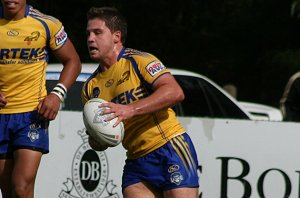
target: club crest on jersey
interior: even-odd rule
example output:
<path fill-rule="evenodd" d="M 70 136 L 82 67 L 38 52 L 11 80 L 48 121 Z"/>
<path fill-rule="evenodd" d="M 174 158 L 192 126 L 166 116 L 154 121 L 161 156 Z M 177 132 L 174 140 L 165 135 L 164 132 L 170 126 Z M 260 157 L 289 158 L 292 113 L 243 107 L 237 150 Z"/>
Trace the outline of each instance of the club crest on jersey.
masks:
<path fill-rule="evenodd" d="M 117 85 L 117 86 L 125 82 L 126 81 L 128 81 L 130 76 L 130 72 L 129 71 L 125 71 L 122 75 L 120 80 L 118 80 Z"/>
<path fill-rule="evenodd" d="M 167 68 L 159 61 L 154 61 L 152 62 L 146 66 L 146 69 L 148 73 L 152 76 L 153 76 L 159 72 Z"/>
<path fill-rule="evenodd" d="M 32 32 L 30 36 L 28 36 L 23 40 L 26 41 L 27 41 L 27 45 L 30 45 L 32 41 L 37 41 L 38 40 L 40 36 L 40 32 L 36 31 L 35 31 L 33 32 Z"/>
<path fill-rule="evenodd" d="M 67 38 L 67 34 L 64 30 L 64 28 L 63 26 L 55 36 L 55 42 L 57 46 L 58 46 L 65 42 Z"/>

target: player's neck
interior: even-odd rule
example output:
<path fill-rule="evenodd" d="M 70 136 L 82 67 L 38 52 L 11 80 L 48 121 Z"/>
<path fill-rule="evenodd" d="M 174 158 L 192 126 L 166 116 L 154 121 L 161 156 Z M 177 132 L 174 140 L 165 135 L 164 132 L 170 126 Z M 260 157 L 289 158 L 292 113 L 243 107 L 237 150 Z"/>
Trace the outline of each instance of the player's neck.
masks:
<path fill-rule="evenodd" d="M 24 18 L 26 10 L 26 6 L 18 10 L 16 9 L 12 9 L 4 8 L 4 17 L 6 20 L 15 21 L 19 20 Z"/>
<path fill-rule="evenodd" d="M 101 61 L 100 63 L 104 72 L 105 70 L 109 69 L 112 66 L 117 62 L 118 62 L 118 57 L 123 48 L 123 46 L 121 45 L 116 45 L 108 57 Z"/>

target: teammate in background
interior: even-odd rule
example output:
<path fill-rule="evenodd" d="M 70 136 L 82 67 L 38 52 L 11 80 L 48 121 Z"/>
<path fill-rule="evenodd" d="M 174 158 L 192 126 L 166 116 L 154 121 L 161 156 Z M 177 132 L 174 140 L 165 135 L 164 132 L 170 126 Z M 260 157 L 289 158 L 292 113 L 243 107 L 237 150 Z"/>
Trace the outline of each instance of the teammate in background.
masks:
<path fill-rule="evenodd" d="M 55 118 L 66 93 L 81 71 L 81 65 L 79 57 L 70 40 L 68 39 L 61 22 L 57 19 L 51 16 L 45 15 L 36 10 L 26 3 L 26 0 L 1 0 L 2 6 L 0 10 L 0 35 L 1 39 L 0 46 L 0 187 L 3 198 L 33 198 L 35 180 L 42 155 L 48 153 L 49 146 L 48 127 L 49 121 Z M 59 82 L 48 96 L 45 85 L 46 68 L 48 60 L 48 49 L 52 50 L 56 57 L 64 66 L 60 76 Z"/>
<path fill-rule="evenodd" d="M 300 122 L 300 72 L 298 72 L 293 75 L 290 78 L 287 84 L 286 85 L 283 95 L 280 101 L 280 109 L 283 115 L 283 120 L 286 121 L 293 121 Z"/>
<path fill-rule="evenodd" d="M 196 153 L 191 140 L 186 132 L 177 119 L 174 112 L 170 107 L 184 99 L 183 91 L 169 71 L 156 57 L 148 53 L 124 47 L 127 31 L 127 23 L 117 9 L 105 7 L 101 8 L 92 7 L 87 14 L 88 21 L 86 30 L 89 53 L 92 60 L 99 62 L 99 67 L 91 77 L 85 83 L 82 94 L 83 103 L 92 98 L 98 97 L 111 102 L 101 105 L 101 107 L 109 107 L 102 114 L 114 113 L 107 120 L 117 117 L 116 125 L 123 121 L 125 125 L 125 136 L 122 143 L 127 152 L 127 157 L 123 172 L 122 183 L 123 198 L 139 197 L 194 198 L 198 197 L 198 178 L 197 171 L 198 163 Z M 101 150 L 105 150 L 107 146 L 103 145 Z"/>

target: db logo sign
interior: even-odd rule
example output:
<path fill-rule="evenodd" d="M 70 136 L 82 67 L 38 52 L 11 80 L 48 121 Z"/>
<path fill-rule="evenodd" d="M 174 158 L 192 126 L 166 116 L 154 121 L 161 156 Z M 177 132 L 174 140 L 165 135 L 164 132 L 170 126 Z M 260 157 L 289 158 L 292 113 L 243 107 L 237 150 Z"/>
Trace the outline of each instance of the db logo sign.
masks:
<path fill-rule="evenodd" d="M 72 179 L 67 177 L 67 181 L 63 183 L 66 189 L 61 191 L 59 197 L 62 198 L 76 198 L 95 197 L 118 198 L 118 194 L 113 192 L 116 186 L 112 180 L 108 181 L 108 161 L 105 152 L 97 152 L 91 149 L 88 143 L 88 137 L 85 132 L 85 129 L 78 131 L 78 135 L 79 134 L 84 142 L 80 146 L 75 153 L 73 160 L 71 172 L 72 172 Z"/>

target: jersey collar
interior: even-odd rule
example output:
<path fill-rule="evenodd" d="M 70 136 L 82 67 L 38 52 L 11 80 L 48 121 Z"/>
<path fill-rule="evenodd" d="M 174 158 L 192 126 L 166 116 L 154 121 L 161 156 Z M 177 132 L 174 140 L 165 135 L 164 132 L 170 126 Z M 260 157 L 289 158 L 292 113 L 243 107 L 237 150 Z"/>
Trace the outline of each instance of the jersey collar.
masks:
<path fill-rule="evenodd" d="M 117 58 L 117 61 L 119 61 L 123 55 L 125 51 L 125 49 L 127 48 L 123 47 L 119 54 Z"/>
<path fill-rule="evenodd" d="M 29 14 L 29 13 L 31 6 L 28 4 L 26 4 L 26 8 L 25 15 L 23 16 L 27 17 Z"/>

